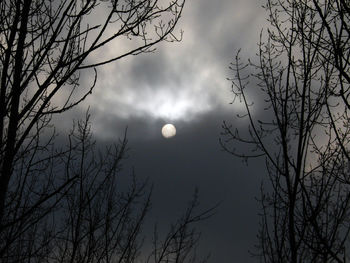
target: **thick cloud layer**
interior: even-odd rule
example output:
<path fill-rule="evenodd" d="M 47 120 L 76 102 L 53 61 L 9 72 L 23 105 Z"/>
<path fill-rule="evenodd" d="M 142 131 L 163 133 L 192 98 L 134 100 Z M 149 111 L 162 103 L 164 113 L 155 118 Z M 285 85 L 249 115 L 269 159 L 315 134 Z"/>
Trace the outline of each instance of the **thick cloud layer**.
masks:
<path fill-rule="evenodd" d="M 84 112 L 89 104 L 93 123 L 93 130 L 98 139 L 105 142 L 115 141 L 122 136 L 127 126 L 131 150 L 128 166 L 133 166 L 137 174 L 142 178 L 148 177 L 154 183 L 153 216 L 160 224 L 169 224 L 184 209 L 195 187 L 199 187 L 201 202 L 203 209 L 221 202 L 217 215 L 200 226 L 203 233 L 201 253 L 211 252 L 211 262 L 255 262 L 247 252 L 255 247 L 258 224 L 258 206 L 254 198 L 259 195 L 259 189 L 262 176 L 260 163 L 249 166 L 221 151 L 218 141 L 220 133 L 220 126 L 223 120 L 231 120 L 240 108 L 239 104 L 231 105 L 230 82 L 225 79 L 232 73 L 227 69 L 238 49 L 242 48 L 242 54 L 252 56 L 256 53 L 259 34 L 264 22 L 265 13 L 259 0 L 192 0 L 187 2 L 179 28 L 184 30 L 183 40 L 179 43 L 162 43 L 154 54 L 145 54 L 126 58 L 98 69 L 98 81 L 94 92 L 78 110 Z M 160 128 L 169 121 L 177 127 L 177 136 L 168 140 L 161 137 Z M 91 81 L 86 72 L 82 79 L 82 84 L 86 85 Z M 117 47 L 109 47 L 107 54 Z M 242 123 L 232 123 L 243 128 Z"/>
<path fill-rule="evenodd" d="M 89 99 L 89 103 L 94 109 L 102 114 L 111 114 L 123 118 L 140 117 L 152 119 L 191 121 L 198 115 L 209 112 L 230 102 L 229 84 L 225 79 L 230 76 L 228 66 L 239 48 L 248 53 L 255 54 L 256 44 L 264 15 L 258 0 L 240 1 L 222 0 L 218 1 L 202 0 L 188 1 L 177 31 L 178 35 L 181 28 L 184 32 L 183 39 L 180 43 L 162 43 L 154 54 L 144 54 L 127 58 L 105 66 L 99 69 L 99 79 L 93 95 Z M 121 47 L 109 46 L 106 55 Z"/>

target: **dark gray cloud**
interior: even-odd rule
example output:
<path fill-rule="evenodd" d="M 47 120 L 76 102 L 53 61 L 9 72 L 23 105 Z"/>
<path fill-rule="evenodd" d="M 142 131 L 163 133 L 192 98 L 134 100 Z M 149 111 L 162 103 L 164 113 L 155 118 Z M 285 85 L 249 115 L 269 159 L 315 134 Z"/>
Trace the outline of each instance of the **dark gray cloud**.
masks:
<path fill-rule="evenodd" d="M 199 188 L 200 199 L 202 208 L 207 208 L 221 202 L 217 215 L 200 226 L 203 233 L 201 248 L 202 253 L 211 252 L 211 262 L 250 262 L 250 257 L 248 251 L 254 249 L 255 239 L 258 224 L 256 196 L 258 196 L 261 177 L 254 168 L 258 164 L 253 162 L 253 166 L 247 166 L 239 160 L 232 157 L 222 151 L 218 142 L 220 130 L 221 118 L 231 118 L 228 114 L 216 111 L 211 114 L 206 114 L 200 117 L 192 124 L 177 124 L 178 134 L 174 138 L 167 140 L 159 136 L 148 140 L 134 138 L 130 140 L 131 149 L 129 163 L 135 166 L 136 171 L 139 176 L 147 176 L 154 184 L 154 213 L 159 224 L 168 224 L 175 219 L 184 208 L 195 187 Z M 160 122 L 156 126 L 161 127 Z"/>
<path fill-rule="evenodd" d="M 195 188 L 199 189 L 201 208 L 206 209 L 213 206 L 219 202 L 221 203 L 215 216 L 207 221 L 201 223 L 198 227 L 202 232 L 202 237 L 199 249 L 200 254 L 205 255 L 211 253 L 211 262 L 254 262 L 247 250 L 252 250 L 256 241 L 255 237 L 258 229 L 257 205 L 255 198 L 259 193 L 259 189 L 262 176 L 256 167 L 261 167 L 262 163 L 254 162 L 249 166 L 222 151 L 219 142 L 222 120 L 232 120 L 233 113 L 224 108 L 217 108 L 204 114 L 198 115 L 196 119 L 190 122 L 179 120 L 173 123 L 177 126 L 177 135 L 169 140 L 162 137 L 160 131 L 166 120 L 141 117 L 119 118 L 112 114 L 100 115 L 92 109 L 92 129 L 96 130 L 97 142 L 101 145 L 108 145 L 116 141 L 128 126 L 127 136 L 129 141 L 129 156 L 124 165 L 124 177 L 134 169 L 138 178 L 147 179 L 154 185 L 153 200 L 153 209 L 146 226 L 146 234 L 156 222 L 161 228 L 166 228 L 179 217 L 184 210 L 193 193 Z M 94 127 L 96 123 L 104 123 L 105 136 L 99 136 L 99 130 Z"/>

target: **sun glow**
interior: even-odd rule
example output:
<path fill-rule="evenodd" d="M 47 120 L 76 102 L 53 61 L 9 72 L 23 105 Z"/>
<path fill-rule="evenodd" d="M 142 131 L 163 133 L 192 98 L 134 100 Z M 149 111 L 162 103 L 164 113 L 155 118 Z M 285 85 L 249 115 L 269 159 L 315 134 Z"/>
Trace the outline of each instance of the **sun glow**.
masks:
<path fill-rule="evenodd" d="M 113 113 L 124 118 L 129 118 L 133 116 L 148 116 L 154 119 L 164 119 L 170 121 L 174 121 L 178 120 L 189 121 L 196 117 L 199 114 L 210 111 L 213 106 L 208 93 L 203 92 L 199 92 L 192 88 L 184 89 L 185 88 L 167 87 L 154 90 L 147 88 L 140 90 L 132 89 L 123 91 L 119 89 L 115 92 L 111 90 L 106 91 L 96 94 L 99 98 L 91 101 L 101 112 L 110 112 L 113 108 Z"/>

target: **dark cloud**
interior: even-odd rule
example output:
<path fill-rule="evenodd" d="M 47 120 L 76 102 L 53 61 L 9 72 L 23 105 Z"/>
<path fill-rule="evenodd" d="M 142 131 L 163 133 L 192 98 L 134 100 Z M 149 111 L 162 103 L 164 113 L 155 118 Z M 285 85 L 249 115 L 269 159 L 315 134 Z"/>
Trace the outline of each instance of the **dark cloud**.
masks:
<path fill-rule="evenodd" d="M 128 127 L 129 152 L 125 167 L 125 175 L 133 168 L 140 179 L 149 179 L 154 186 L 153 201 L 153 210 L 147 224 L 149 230 L 156 221 L 161 226 L 166 227 L 182 214 L 196 187 L 199 189 L 201 208 L 205 209 L 213 206 L 219 202 L 221 203 L 215 216 L 207 221 L 200 224 L 199 227 L 203 234 L 200 249 L 201 255 L 211 251 L 211 262 L 250 262 L 249 250 L 253 250 L 258 226 L 257 205 L 255 198 L 259 193 L 259 189 L 261 178 L 255 165 L 249 166 L 222 151 L 219 141 L 222 120 L 231 120 L 233 113 L 219 108 L 205 114 L 200 115 L 191 122 L 178 121 L 174 123 L 177 129 L 177 135 L 170 139 L 162 138 L 160 130 L 167 120 L 159 119 L 150 119 L 146 117 L 139 117 L 123 119 L 113 117 L 113 114 L 94 117 L 93 126 L 97 119 L 103 118 L 97 121 L 105 124 L 104 129 L 110 132 L 109 136 L 99 139 L 100 144 L 110 144 L 117 141 L 119 135 Z"/>
<path fill-rule="evenodd" d="M 161 51 L 156 53 L 155 52 L 156 60 L 153 56 L 147 55 L 143 55 L 138 57 L 134 59 L 136 62 L 131 64 L 129 74 L 135 77 L 131 79 L 132 83 L 131 88 L 139 89 L 145 86 L 150 87 L 155 90 L 160 88 L 164 88 L 164 85 L 171 83 L 175 83 L 177 86 L 181 86 L 181 79 L 185 76 L 172 73 L 175 71 L 173 64 L 168 62 L 166 55 Z"/>

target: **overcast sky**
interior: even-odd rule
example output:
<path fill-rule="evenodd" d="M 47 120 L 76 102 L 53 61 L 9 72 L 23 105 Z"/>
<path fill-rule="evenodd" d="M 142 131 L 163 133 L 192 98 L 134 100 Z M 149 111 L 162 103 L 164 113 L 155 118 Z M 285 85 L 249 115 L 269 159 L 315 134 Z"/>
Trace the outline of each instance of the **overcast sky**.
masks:
<path fill-rule="evenodd" d="M 217 215 L 201 225 L 202 236 L 201 252 L 211 252 L 210 262 L 226 263 L 233 262 L 257 262 L 250 257 L 248 250 L 254 249 L 258 227 L 258 205 L 254 199 L 258 195 L 263 172 L 262 165 L 258 162 L 253 162 L 248 166 L 222 151 L 218 143 L 223 119 L 229 121 L 234 125 L 244 129 L 244 123 L 239 123 L 233 118 L 240 109 L 240 104 L 231 105 L 230 83 L 226 78 L 232 76 L 228 68 L 238 49 L 242 48 L 242 55 L 255 56 L 259 34 L 265 23 L 265 13 L 259 0 L 188 0 L 178 29 L 184 29 L 183 40 L 179 43 L 162 43 L 153 54 L 146 54 L 130 57 L 98 69 L 98 80 L 93 94 L 78 108 L 80 112 L 84 112 L 89 104 L 93 122 L 93 130 L 97 139 L 108 143 L 117 140 L 128 126 L 130 153 L 126 167 L 134 167 L 138 176 L 142 178 L 148 177 L 154 184 L 153 209 L 151 220 L 155 220 L 160 224 L 167 224 L 173 221 L 178 213 L 184 209 L 194 190 L 198 186 L 202 208 L 207 208 L 221 201 Z M 177 129 L 177 135 L 170 139 L 162 138 L 160 130 L 165 123 L 173 123 Z M 82 80 L 88 83 L 91 79 L 86 75 Z"/>

